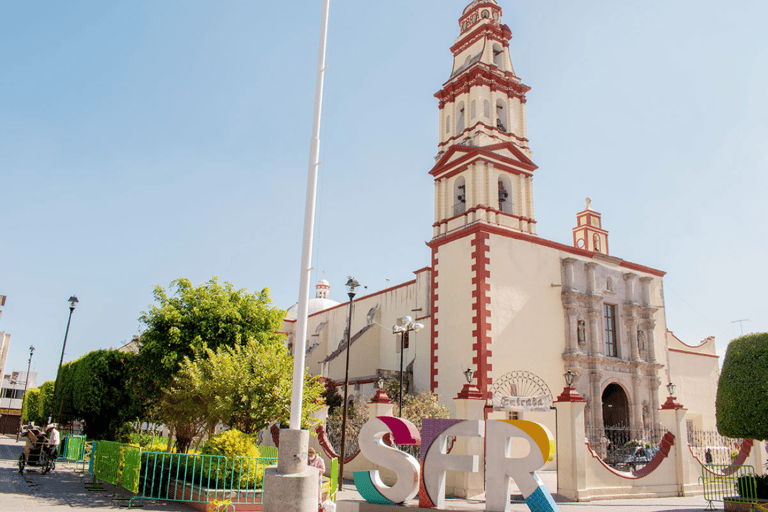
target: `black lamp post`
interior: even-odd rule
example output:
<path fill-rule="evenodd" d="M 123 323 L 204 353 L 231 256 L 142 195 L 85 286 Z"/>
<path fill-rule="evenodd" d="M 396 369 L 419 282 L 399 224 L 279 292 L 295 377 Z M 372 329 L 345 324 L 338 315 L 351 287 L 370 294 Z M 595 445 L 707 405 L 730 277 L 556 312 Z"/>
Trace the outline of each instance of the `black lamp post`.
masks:
<path fill-rule="evenodd" d="M 72 315 L 78 301 L 77 297 L 73 295 L 68 300 L 70 304 L 69 308 L 70 310 L 62 350 L 62 352 L 56 378 L 52 400 L 48 418 L 49 425 L 51 422 L 53 410 L 55 403 L 59 381 L 61 368 L 65 351 L 66 343 Z"/>
<path fill-rule="evenodd" d="M 675 392 L 676 388 L 676 385 L 671 382 L 669 382 L 666 387 L 670 396 L 673 396 Z"/>
<path fill-rule="evenodd" d="M 29 380 L 29 376 L 31 367 L 31 361 L 33 353 L 35 349 L 32 345 L 28 348 L 30 349 L 30 354 L 28 364 L 28 368 L 26 376 L 24 391 L 22 397 L 22 416 L 24 409 L 24 403 L 26 396 L 27 389 Z M 21 429 L 17 432 L 17 436 L 16 441 L 18 442 Z"/>
<path fill-rule="evenodd" d="M 356 293 L 356 288 L 361 285 L 357 280 L 348 275 L 348 280 L 345 285 L 350 300 L 349 305 L 347 337 L 347 344 L 345 370 L 344 391 L 344 395 L 341 442 L 339 476 L 338 490 L 342 490 L 344 469 L 346 431 L 348 399 L 349 363 L 350 358 L 351 328 L 351 324 L 353 308 L 353 300 Z"/>
<path fill-rule="evenodd" d="M 467 368 L 463 373 L 466 379 L 468 384 L 471 384 L 473 378 L 474 372 L 471 368 Z"/>
<path fill-rule="evenodd" d="M 403 376 L 404 353 L 405 343 L 405 338 L 406 340 L 409 332 L 419 332 L 424 326 L 419 323 L 414 323 L 412 318 L 409 316 L 404 316 L 401 320 L 401 325 L 393 325 L 393 334 L 401 334 L 400 353 L 401 353 L 400 362 L 399 385 L 399 410 L 398 417 L 402 417 Z"/>

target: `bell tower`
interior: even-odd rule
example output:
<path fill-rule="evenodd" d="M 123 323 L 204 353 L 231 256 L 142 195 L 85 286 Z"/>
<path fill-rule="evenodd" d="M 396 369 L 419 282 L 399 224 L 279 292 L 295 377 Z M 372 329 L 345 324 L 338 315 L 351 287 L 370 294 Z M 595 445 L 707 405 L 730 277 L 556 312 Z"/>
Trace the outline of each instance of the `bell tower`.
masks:
<path fill-rule="evenodd" d="M 439 140 L 436 164 L 430 172 L 435 181 L 435 220 L 433 236 L 436 238 L 476 222 L 481 221 L 532 234 L 536 234 L 533 210 L 532 177 L 536 166 L 532 160 L 527 137 L 525 111 L 526 94 L 530 89 L 515 75 L 509 53 L 509 41 L 513 37 L 509 27 L 501 23 L 502 11 L 496 0 L 474 0 L 463 12 L 458 21 L 461 34 L 451 47 L 453 65 L 450 77 L 435 96 L 439 101 Z"/>

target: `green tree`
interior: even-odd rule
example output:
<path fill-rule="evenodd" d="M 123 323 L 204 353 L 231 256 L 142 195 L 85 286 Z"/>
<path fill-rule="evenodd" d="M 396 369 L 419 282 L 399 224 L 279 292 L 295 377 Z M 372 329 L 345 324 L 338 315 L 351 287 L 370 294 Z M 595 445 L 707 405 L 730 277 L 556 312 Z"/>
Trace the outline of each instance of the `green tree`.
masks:
<path fill-rule="evenodd" d="M 251 339 L 244 343 L 231 346 L 220 346 L 215 350 L 207 349 L 194 360 L 185 358 L 179 371 L 163 394 L 158 409 L 162 419 L 177 428 L 177 446 L 181 452 L 189 445 L 192 437 L 206 430 L 211 433 L 215 425 L 220 421 L 246 434 L 253 434 L 274 422 L 287 423 L 289 419 L 292 388 L 293 359 L 284 344 L 264 343 Z M 302 412 L 302 424 L 307 428 L 311 423 L 310 414 L 323 407 L 322 394 L 325 388 L 317 377 L 305 376 Z"/>
<path fill-rule="evenodd" d="M 51 405 L 52 405 L 53 394 L 55 385 L 55 381 L 47 381 L 38 388 L 39 389 L 37 408 L 37 413 L 41 420 L 41 423 L 46 423 L 49 416 L 54 416 Z"/>
<path fill-rule="evenodd" d="M 43 421 L 43 417 L 39 414 L 40 388 L 34 388 L 32 389 L 28 389 L 24 397 L 22 413 L 22 423 L 27 425 L 30 421 L 38 425 L 42 425 Z"/>
<path fill-rule="evenodd" d="M 284 311 L 273 306 L 267 288 L 255 294 L 242 289 L 237 290 L 229 283 L 220 284 L 215 277 L 205 283 L 196 287 L 187 279 L 178 279 L 172 282 L 168 292 L 158 285 L 154 291 L 155 303 L 139 317 L 145 329 L 141 335 L 141 344 L 135 385 L 143 394 L 144 403 L 149 403 L 160 394 L 161 389 L 170 385 L 172 377 L 179 369 L 185 357 L 193 359 L 207 349 L 215 349 L 220 346 L 234 346 L 251 338 L 259 343 L 279 343 Z"/>
<path fill-rule="evenodd" d="M 65 422 L 75 419 L 85 419 L 85 434 L 93 439 L 112 440 L 119 440 L 124 436 L 125 424 L 138 416 L 137 402 L 132 391 L 131 378 L 135 368 L 136 355 L 116 350 L 96 350 L 64 365 L 59 377 L 59 390 L 54 408 L 57 412 L 54 417 L 61 411 L 60 419 Z"/>
<path fill-rule="evenodd" d="M 768 439 L 768 333 L 756 333 L 743 336 L 732 341 L 728 346 L 718 386 L 716 405 L 717 428 L 721 435 L 733 438 L 745 438 L 761 440 Z"/>

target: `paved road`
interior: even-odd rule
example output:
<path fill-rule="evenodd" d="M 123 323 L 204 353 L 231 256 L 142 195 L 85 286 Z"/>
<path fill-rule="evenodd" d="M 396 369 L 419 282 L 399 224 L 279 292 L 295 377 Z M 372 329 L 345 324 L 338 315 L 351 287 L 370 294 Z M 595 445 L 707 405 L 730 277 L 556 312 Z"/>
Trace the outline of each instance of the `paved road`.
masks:
<path fill-rule="evenodd" d="M 105 512 L 127 507 L 125 502 L 112 501 L 112 492 L 91 492 L 84 488 L 79 473 L 75 472 L 74 466 L 58 464 L 55 471 L 42 476 L 36 468 L 25 470 L 24 475 L 19 474 L 17 464 L 18 457 L 23 448 L 23 442 L 15 443 L 15 437 L 0 435 L 0 512 L 70 512 L 74 509 L 92 512 Z M 561 512 L 587 512 L 593 510 L 597 512 L 699 512 L 706 509 L 706 502 L 702 496 L 682 498 L 659 498 L 628 500 L 614 500 L 585 503 L 558 502 Z M 142 510 L 148 512 L 191 512 L 196 509 L 180 503 L 145 500 Z M 484 504 L 449 500 L 449 509 L 460 510 L 484 510 Z M 345 490 L 340 494 L 341 499 L 361 499 L 351 486 L 345 485 Z M 527 512 L 529 508 L 523 503 L 513 503 L 512 511 Z M 551 475 L 544 475 L 545 484 L 556 489 L 556 483 L 546 481 Z"/>
<path fill-rule="evenodd" d="M 104 492 L 89 491 L 84 488 L 79 473 L 74 472 L 74 466 L 58 464 L 55 471 L 42 476 L 37 468 L 27 469 L 23 475 L 19 474 L 17 464 L 18 458 L 24 446 L 23 442 L 15 443 L 15 437 L 0 435 L 0 512 L 60 512 L 76 510 L 85 510 L 92 512 L 113 511 L 127 504 L 112 500 L 112 491 Z M 144 500 L 144 508 L 131 510 L 175 512 L 189 512 L 196 510 L 184 504 Z"/>

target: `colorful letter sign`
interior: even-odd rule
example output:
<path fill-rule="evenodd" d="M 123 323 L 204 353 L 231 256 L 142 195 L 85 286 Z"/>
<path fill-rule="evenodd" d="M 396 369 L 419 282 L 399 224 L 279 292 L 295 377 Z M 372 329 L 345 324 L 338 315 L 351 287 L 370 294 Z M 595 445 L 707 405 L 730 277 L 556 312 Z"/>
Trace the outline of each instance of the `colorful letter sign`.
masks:
<path fill-rule="evenodd" d="M 446 471 L 477 472 L 480 463 L 478 455 L 447 454 L 447 437 L 486 437 L 486 511 L 505 512 L 510 510 L 510 485 L 513 478 L 532 512 L 560 512 L 548 490 L 534 473 L 553 458 L 555 447 L 552 435 L 546 427 L 534 422 L 519 420 L 495 421 L 424 419 L 421 436 L 412 423 L 399 418 L 383 416 L 368 421 L 361 430 L 359 444 L 362 454 L 373 463 L 394 470 L 397 476 L 396 484 L 390 488 L 382 482 L 378 471 L 354 472 L 354 478 L 358 493 L 369 502 L 383 504 L 402 503 L 420 493 L 420 507 L 444 507 Z M 412 456 L 384 443 L 383 438 L 390 432 L 396 444 L 421 444 L 423 469 L 420 481 L 420 465 Z M 513 438 L 528 442 L 528 454 L 521 458 L 512 458 L 511 447 Z"/>

